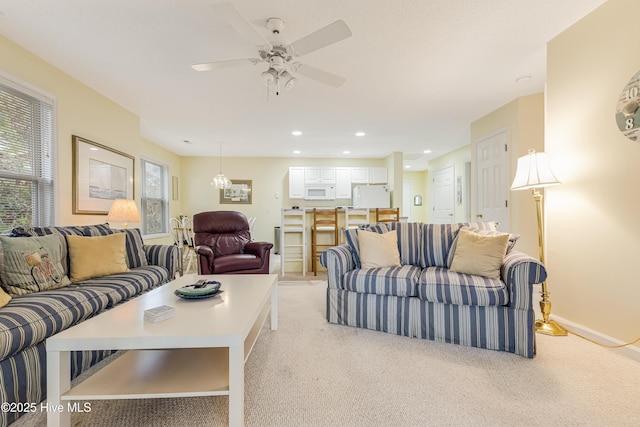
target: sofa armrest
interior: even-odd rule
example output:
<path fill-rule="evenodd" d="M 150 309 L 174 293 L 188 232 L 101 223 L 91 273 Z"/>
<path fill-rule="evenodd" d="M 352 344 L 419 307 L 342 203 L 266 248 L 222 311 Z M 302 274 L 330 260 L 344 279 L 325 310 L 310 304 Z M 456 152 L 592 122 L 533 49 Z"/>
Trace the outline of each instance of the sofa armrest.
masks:
<path fill-rule="evenodd" d="M 173 280 L 178 272 L 182 273 L 179 268 L 180 266 L 180 248 L 174 245 L 164 245 L 156 244 L 154 245 L 145 245 L 144 248 L 147 260 L 149 264 L 163 267 L 167 269 L 169 273 L 169 280 Z"/>
<path fill-rule="evenodd" d="M 329 248 L 322 252 L 320 256 L 320 264 L 327 269 L 328 287 L 330 288 L 343 289 L 343 278 L 345 274 L 355 268 L 351 246 L 346 244 L 341 245 Z"/>
<path fill-rule="evenodd" d="M 518 251 L 513 250 L 506 255 L 501 271 L 501 275 L 502 279 L 506 285 L 509 293 L 509 305 L 517 309 L 526 310 L 532 309 L 532 303 L 533 285 L 544 282 L 548 276 L 545 267 L 536 259 L 528 255 Z"/>

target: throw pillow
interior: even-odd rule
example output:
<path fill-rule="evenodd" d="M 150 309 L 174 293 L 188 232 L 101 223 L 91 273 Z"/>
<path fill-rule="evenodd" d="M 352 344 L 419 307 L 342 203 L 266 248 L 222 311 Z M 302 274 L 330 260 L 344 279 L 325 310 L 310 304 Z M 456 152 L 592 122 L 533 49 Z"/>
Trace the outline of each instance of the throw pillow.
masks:
<path fill-rule="evenodd" d="M 351 249 L 352 253 L 352 258 L 356 269 L 362 268 L 360 258 L 360 251 L 358 239 L 358 234 L 360 230 L 364 230 L 379 233 L 385 233 L 390 231 L 385 223 L 379 223 L 378 224 L 368 225 L 364 225 L 357 229 L 347 229 L 344 231 L 346 240 Z"/>
<path fill-rule="evenodd" d="M 11 299 L 11 296 L 5 292 L 1 287 L 0 290 L 0 308 L 8 304 Z"/>
<path fill-rule="evenodd" d="M 509 234 L 487 235 L 482 235 L 465 229 L 461 229 L 458 234 L 458 240 L 450 270 L 454 272 L 476 275 L 496 279 L 500 279 L 500 269 L 503 263 L 507 248 L 509 238 Z"/>
<path fill-rule="evenodd" d="M 12 237 L 0 236 L 0 279 L 5 290 L 12 295 L 23 295 L 40 291 L 59 288 L 70 284 L 64 265 L 66 265 L 66 252 L 63 236 L 54 234 L 40 237 Z"/>
<path fill-rule="evenodd" d="M 111 234 L 111 235 L 87 237 L 83 236 L 67 236 L 67 240 L 70 262 L 70 277 L 72 282 L 80 281 L 129 271 L 126 261 L 126 236 L 122 233 Z"/>
<path fill-rule="evenodd" d="M 367 268 L 390 267 L 401 266 L 400 261 L 400 257 L 398 248 L 397 233 L 394 231 L 383 233 L 370 232 L 365 230 L 358 230 L 358 237 L 360 253 L 361 268 Z"/>
<path fill-rule="evenodd" d="M 83 228 L 83 236 L 103 236 L 118 233 L 123 233 L 127 236 L 126 239 L 127 266 L 130 268 L 134 268 L 148 265 L 148 263 L 140 230 L 136 228 L 134 229 L 111 229 L 108 224 L 103 224 L 101 225 L 87 226 Z"/>
<path fill-rule="evenodd" d="M 495 235 L 508 234 L 509 238 L 506 253 L 507 254 L 512 250 L 520 236 L 519 234 L 501 233 L 503 232 L 496 231 L 489 229 L 482 229 L 470 226 L 465 226 L 460 229 L 474 232 L 478 234 L 485 235 Z M 450 268 L 455 252 L 457 246 L 458 236 L 460 234 L 456 234 L 456 236 L 453 241 L 449 250 L 447 260 L 447 266 Z"/>

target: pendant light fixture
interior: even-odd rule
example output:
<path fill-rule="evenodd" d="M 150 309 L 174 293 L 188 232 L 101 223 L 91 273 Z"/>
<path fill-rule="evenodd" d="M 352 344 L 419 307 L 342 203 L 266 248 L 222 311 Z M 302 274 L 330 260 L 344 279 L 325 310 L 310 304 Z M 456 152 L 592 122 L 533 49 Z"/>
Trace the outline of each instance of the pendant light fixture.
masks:
<path fill-rule="evenodd" d="M 220 147 L 219 150 L 219 173 L 211 180 L 210 185 L 218 189 L 226 189 L 230 188 L 232 183 L 222 172 L 221 166 L 222 162 L 222 142 L 219 142 Z"/>

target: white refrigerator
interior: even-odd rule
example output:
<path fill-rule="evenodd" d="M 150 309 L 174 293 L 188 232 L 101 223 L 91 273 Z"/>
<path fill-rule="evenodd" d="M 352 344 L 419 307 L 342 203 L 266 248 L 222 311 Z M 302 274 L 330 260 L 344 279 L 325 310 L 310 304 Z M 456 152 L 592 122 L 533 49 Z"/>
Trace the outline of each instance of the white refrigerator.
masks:
<path fill-rule="evenodd" d="M 355 186 L 353 189 L 353 198 L 352 203 L 354 208 L 390 208 L 390 194 L 388 188 L 383 185 L 366 185 L 361 186 Z"/>

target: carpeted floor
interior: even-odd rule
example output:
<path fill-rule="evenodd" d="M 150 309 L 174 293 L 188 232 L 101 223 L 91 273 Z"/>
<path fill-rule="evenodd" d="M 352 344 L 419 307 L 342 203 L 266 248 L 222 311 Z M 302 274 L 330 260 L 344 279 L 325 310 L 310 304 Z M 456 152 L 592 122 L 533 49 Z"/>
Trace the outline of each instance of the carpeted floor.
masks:
<path fill-rule="evenodd" d="M 325 281 L 313 280 L 305 282 L 281 281 L 279 291 L 279 329 L 274 331 L 264 328 L 245 367 L 245 417 L 247 426 L 616 426 L 635 426 L 640 424 L 640 363 L 572 336 L 559 338 L 537 335 L 537 357 L 530 359 L 504 353 L 414 339 L 327 323 L 325 319 Z M 73 426 L 221 426 L 227 424 L 227 397 L 151 400 L 91 401 L 91 412 L 72 416 Z M 35 413 L 22 418 L 12 426 L 45 426 L 46 414 Z"/>

